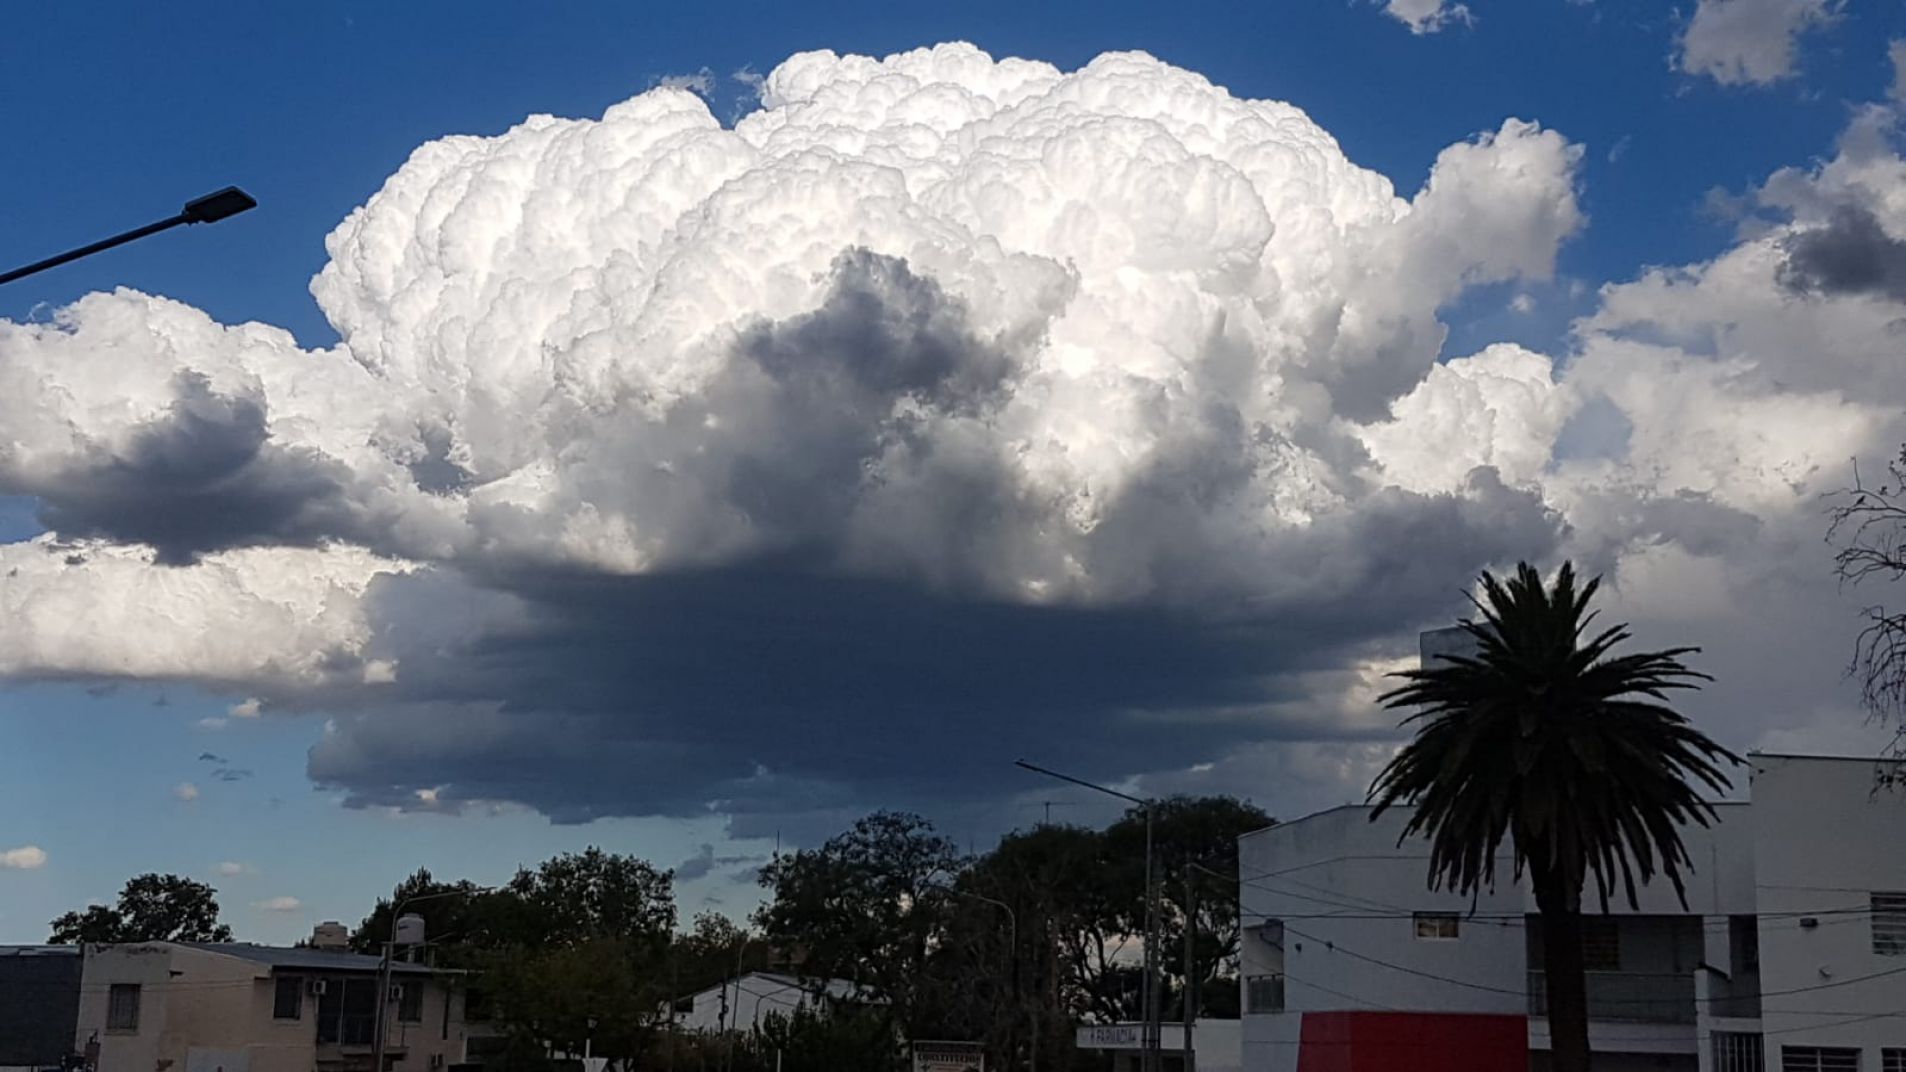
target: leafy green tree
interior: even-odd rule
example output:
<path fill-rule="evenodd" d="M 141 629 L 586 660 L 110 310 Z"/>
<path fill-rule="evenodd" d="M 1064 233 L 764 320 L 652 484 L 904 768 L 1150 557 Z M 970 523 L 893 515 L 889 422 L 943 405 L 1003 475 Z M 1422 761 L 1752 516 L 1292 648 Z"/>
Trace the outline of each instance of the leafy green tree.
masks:
<path fill-rule="evenodd" d="M 468 881 L 441 882 L 423 868 L 402 881 L 367 916 L 352 941 L 362 952 L 380 952 L 397 906 L 424 917 L 432 956 L 437 962 L 471 969 L 510 1045 L 512 1067 L 540 1067 L 549 1048 L 581 1054 L 586 1044 L 599 1056 L 630 1063 L 653 1050 L 663 1007 L 672 995 L 669 980 L 671 934 L 676 917 L 671 874 L 635 857 L 593 849 L 555 856 L 532 869 L 523 868 L 502 888 L 487 891 Z"/>
<path fill-rule="evenodd" d="M 1667 705 L 1669 694 L 1709 679 L 1680 662 L 1694 647 L 1620 655 L 1612 650 L 1631 636 L 1623 625 L 1588 636 L 1598 579 L 1577 590 L 1573 565 L 1564 563 L 1551 587 L 1525 562 L 1506 584 L 1485 571 L 1482 600 L 1473 600 L 1482 620 L 1461 623 L 1476 646 L 1475 655 L 1444 656 L 1441 664 L 1399 673 L 1406 683 L 1382 697 L 1387 707 L 1415 709 L 1403 724 L 1416 726 L 1416 736 L 1380 774 L 1370 790 L 1374 819 L 1396 805 L 1414 805 L 1403 834 L 1430 838 L 1430 886 L 1469 894 L 1495 884 L 1498 850 L 1510 840 L 1515 878 L 1528 875 L 1542 919 L 1549 1016 L 1555 1072 L 1585 1072 L 1588 1066 L 1586 984 L 1581 946 L 1583 889 L 1591 875 L 1604 910 L 1618 883 L 1633 906 L 1638 883 L 1664 873 L 1684 902 L 1683 869 L 1689 862 L 1678 828 L 1689 823 L 1709 824 L 1715 812 L 1692 782 L 1718 793 L 1730 785 L 1720 763 L 1737 760 Z"/>
<path fill-rule="evenodd" d="M 760 881 L 772 894 L 755 918 L 766 936 L 783 948 L 799 952 L 801 973 L 811 978 L 842 978 L 870 989 L 884 1000 L 898 1023 L 911 1030 L 924 1007 L 919 999 L 929 955 L 949 916 L 948 898 L 937 891 L 964 867 L 965 861 L 955 845 L 917 815 L 881 811 L 866 817 L 820 847 L 777 858 L 762 869 Z"/>
<path fill-rule="evenodd" d="M 526 925 L 543 944 L 562 945 L 603 938 L 656 947 L 664 946 L 676 922 L 671 871 L 657 869 L 638 857 L 611 853 L 592 847 L 580 853 L 564 853 L 543 862 L 536 870 L 520 869 L 506 888 L 530 910 Z"/>
<path fill-rule="evenodd" d="M 654 970 L 658 967 L 649 944 L 611 937 L 590 937 L 571 944 L 550 948 L 513 948 L 485 957 L 483 983 L 492 997 L 499 1022 L 518 1040 L 580 1056 L 588 1048 L 594 1055 L 620 1062 L 634 1062 L 654 1047 L 660 1027 L 660 1009 L 670 996 Z"/>
<path fill-rule="evenodd" d="M 1127 982 L 1116 956 L 1128 939 L 1119 932 L 1114 894 L 1107 882 L 1103 832 L 1076 826 L 1047 824 L 1008 834 L 961 878 L 961 887 L 999 899 L 1013 908 L 1019 940 L 1016 962 L 1026 1030 L 1039 1046 L 1039 1068 L 1064 1068 L 1074 1050 L 1072 1025 L 1085 1018 L 1117 1017 L 1118 981 Z M 988 904 L 968 904 L 969 916 L 988 910 Z"/>
<path fill-rule="evenodd" d="M 207 884 L 176 875 L 149 873 L 131 878 L 122 889 L 114 906 L 91 905 L 83 912 L 69 912 L 52 921 L 49 942 L 56 944 L 160 941 L 201 942 L 231 942 L 231 927 L 220 923 L 215 889 Z"/>
<path fill-rule="evenodd" d="M 406 914 L 418 915 L 425 920 L 425 938 L 430 949 L 451 954 L 443 963 L 455 961 L 459 952 L 505 944 L 512 940 L 529 941 L 537 936 L 511 933 L 511 923 L 524 913 L 505 903 L 509 896 L 486 892 L 472 881 L 439 882 L 428 869 L 421 868 L 395 886 L 389 899 L 381 897 L 350 938 L 352 947 L 361 953 L 378 954 L 394 932 L 392 914 L 400 904 Z"/>

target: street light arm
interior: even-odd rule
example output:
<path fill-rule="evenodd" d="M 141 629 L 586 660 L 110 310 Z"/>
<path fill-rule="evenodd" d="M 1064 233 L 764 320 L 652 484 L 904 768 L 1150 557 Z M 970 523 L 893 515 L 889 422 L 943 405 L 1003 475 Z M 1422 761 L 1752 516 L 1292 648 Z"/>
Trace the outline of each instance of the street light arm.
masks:
<path fill-rule="evenodd" d="M 185 224 L 217 222 L 256 207 L 257 201 L 238 187 L 227 187 L 187 203 L 177 215 L 0 274 L 0 285 Z"/>
<path fill-rule="evenodd" d="M 1148 806 L 1152 804 L 1151 800 L 1138 797 L 1033 764 L 1021 759 L 1014 761 L 1014 765 L 1023 769 L 1051 777 L 1140 805 Z"/>

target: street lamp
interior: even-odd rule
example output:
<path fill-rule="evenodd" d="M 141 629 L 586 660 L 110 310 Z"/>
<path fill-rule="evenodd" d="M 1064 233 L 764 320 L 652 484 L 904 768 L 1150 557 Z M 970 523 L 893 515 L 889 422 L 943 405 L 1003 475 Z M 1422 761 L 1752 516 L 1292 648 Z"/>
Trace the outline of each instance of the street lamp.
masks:
<path fill-rule="evenodd" d="M 947 893 L 996 906 L 1006 913 L 1009 924 L 1009 961 L 1013 974 L 1013 996 L 1018 997 L 1017 944 L 1017 925 L 1016 914 L 1010 905 L 1002 900 L 948 886 L 937 887 Z M 1039 1006 L 1037 996 L 1030 1005 L 1031 1027 L 1032 1034 L 1029 1047 L 1029 1072 L 1037 1072 L 1037 1052 L 1039 1040 Z"/>
<path fill-rule="evenodd" d="M 229 186 L 186 203 L 180 212 L 173 216 L 55 256 L 0 274 L 0 285 L 181 225 L 216 222 L 255 208 L 257 201 L 238 187 Z"/>
<path fill-rule="evenodd" d="M 1144 1021 L 1141 1048 L 1141 1072 L 1161 1072 L 1161 1045 L 1159 1016 L 1157 926 L 1159 914 L 1154 874 L 1153 849 L 1154 843 L 1153 802 L 1069 775 L 1032 764 L 1021 759 L 1014 762 L 1018 767 L 1139 805 L 1143 809 L 1146 835 L 1145 860 L 1145 892 L 1146 908 L 1143 969 L 1144 991 L 1142 1006 Z"/>
<path fill-rule="evenodd" d="M 387 1010 L 389 999 L 392 954 L 396 940 L 396 929 L 406 907 L 419 902 L 453 896 L 465 896 L 493 892 L 496 887 L 467 887 L 411 896 L 395 903 L 392 911 L 387 939 L 383 945 L 378 975 L 378 988 L 374 1019 L 373 1072 L 385 1072 L 384 1066 L 387 1044 Z M 240 208 L 232 211 L 244 211 Z"/>

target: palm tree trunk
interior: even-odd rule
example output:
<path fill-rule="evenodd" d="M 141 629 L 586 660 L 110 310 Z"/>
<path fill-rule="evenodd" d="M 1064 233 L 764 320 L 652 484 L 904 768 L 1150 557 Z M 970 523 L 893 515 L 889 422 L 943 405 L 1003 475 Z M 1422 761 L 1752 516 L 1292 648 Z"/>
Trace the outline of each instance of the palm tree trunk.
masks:
<path fill-rule="evenodd" d="M 1572 889 L 1548 876 L 1534 875 L 1536 901 L 1542 917 L 1545 986 L 1553 1072 L 1588 1072 L 1590 1064 L 1586 983 L 1582 946 L 1582 927 L 1579 886 Z"/>

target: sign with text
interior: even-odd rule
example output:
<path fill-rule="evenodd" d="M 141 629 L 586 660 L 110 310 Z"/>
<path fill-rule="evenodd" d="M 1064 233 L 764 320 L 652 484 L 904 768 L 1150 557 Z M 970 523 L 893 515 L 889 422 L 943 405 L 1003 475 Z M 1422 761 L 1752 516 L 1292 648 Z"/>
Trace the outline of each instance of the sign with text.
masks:
<path fill-rule="evenodd" d="M 1139 1048 L 1143 1041 L 1143 1026 L 1136 1024 L 1103 1024 L 1099 1025 L 1084 1025 L 1077 1028 L 1075 1042 L 1079 1048 L 1104 1049 Z"/>
<path fill-rule="evenodd" d="M 923 1041 L 912 1043 L 912 1072 L 985 1072 L 984 1050 L 982 1044 L 975 1042 L 949 1041 Z"/>

